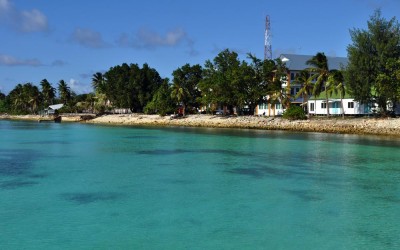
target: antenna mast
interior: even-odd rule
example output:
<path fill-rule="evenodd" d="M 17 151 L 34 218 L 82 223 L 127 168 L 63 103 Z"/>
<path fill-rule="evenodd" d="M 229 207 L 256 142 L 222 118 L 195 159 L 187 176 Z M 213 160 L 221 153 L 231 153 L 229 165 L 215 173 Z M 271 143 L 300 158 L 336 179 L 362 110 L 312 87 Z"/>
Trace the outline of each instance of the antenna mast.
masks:
<path fill-rule="evenodd" d="M 272 53 L 271 38 L 270 23 L 270 19 L 269 15 L 266 16 L 265 27 L 265 33 L 264 50 L 264 60 L 272 60 Z"/>

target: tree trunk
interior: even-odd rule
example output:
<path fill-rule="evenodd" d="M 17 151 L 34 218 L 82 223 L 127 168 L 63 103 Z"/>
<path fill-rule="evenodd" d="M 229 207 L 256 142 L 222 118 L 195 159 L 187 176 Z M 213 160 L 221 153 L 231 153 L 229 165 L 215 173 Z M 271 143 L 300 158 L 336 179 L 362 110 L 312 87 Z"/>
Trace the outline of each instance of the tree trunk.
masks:
<path fill-rule="evenodd" d="M 326 100 L 326 106 L 327 116 L 328 118 L 330 114 L 329 113 L 329 99 L 327 89 L 325 84 L 325 88 Z"/>
<path fill-rule="evenodd" d="M 317 113 L 316 111 L 317 107 L 316 102 L 316 98 L 314 95 L 314 105 L 315 103 L 314 110 L 314 114 L 316 117 Z"/>
<path fill-rule="evenodd" d="M 342 116 L 343 120 L 345 116 L 343 102 L 343 98 L 341 98 L 341 102 Z"/>

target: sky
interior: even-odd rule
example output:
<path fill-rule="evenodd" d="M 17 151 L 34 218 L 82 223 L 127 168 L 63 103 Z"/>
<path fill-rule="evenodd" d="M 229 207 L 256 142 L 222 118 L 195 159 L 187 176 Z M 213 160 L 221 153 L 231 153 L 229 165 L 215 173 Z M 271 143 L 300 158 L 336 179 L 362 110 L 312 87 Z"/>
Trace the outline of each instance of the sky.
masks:
<path fill-rule="evenodd" d="M 55 0 L 0 0 L 0 92 L 7 94 L 19 83 L 23 84 L 29 82 L 39 86 L 41 79 L 47 79 L 55 88 L 60 80 L 66 81 L 73 91 L 79 94 L 91 92 L 91 79 L 94 73 L 107 71 L 111 67 L 125 63 L 142 65 L 146 63 L 157 70 L 162 77 L 172 78 L 172 72 L 187 63 L 204 65 L 206 60 L 213 60 L 223 49 L 229 49 L 238 53 L 241 60 L 246 60 L 247 53 L 251 53 L 262 59 L 264 55 L 264 36 L 266 15 L 270 16 L 273 58 L 277 58 L 281 53 L 312 55 L 322 51 L 329 56 L 347 57 L 346 47 L 352 43 L 349 31 L 354 28 L 366 29 L 368 20 L 377 8 L 381 9 L 383 15 L 387 20 L 400 14 L 400 0 L 245 0 L 205 0 L 199 1 L 177 0 Z"/>

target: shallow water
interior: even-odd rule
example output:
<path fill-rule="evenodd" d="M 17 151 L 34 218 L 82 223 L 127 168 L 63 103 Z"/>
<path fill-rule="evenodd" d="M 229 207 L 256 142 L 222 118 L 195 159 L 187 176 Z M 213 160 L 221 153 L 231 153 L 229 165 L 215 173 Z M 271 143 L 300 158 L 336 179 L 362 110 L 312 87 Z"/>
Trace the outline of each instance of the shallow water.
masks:
<path fill-rule="evenodd" d="M 0 121 L 0 249 L 367 249 L 400 249 L 400 156 L 399 152 L 400 140 L 383 137 L 266 131 L 193 128 L 147 128 L 111 127 L 79 124 Z"/>

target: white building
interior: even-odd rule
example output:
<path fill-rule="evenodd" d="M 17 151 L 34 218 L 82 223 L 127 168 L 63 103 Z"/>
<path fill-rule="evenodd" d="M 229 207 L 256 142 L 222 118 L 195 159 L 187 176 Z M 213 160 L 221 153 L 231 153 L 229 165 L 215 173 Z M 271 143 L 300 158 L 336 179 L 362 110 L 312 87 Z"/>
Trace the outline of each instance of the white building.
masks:
<path fill-rule="evenodd" d="M 318 115 L 326 115 L 329 108 L 329 115 L 342 115 L 343 113 L 346 115 L 367 115 L 373 113 L 373 107 L 370 105 L 361 104 L 353 99 L 347 92 L 343 99 L 340 99 L 340 96 L 333 94 L 328 98 L 328 106 L 326 100 L 326 92 L 322 92 L 316 99 L 312 95 L 309 99 L 307 106 L 309 114 Z"/>
<path fill-rule="evenodd" d="M 305 103 L 302 97 L 295 99 L 293 98 L 300 90 L 302 86 L 294 81 L 303 69 L 311 68 L 306 62 L 311 59 L 312 55 L 281 54 L 280 58 L 286 65 L 288 69 L 287 76 L 282 85 L 282 89 L 290 88 L 291 104 L 294 105 L 306 105 L 310 114 L 319 115 L 327 114 L 327 107 L 331 115 L 338 115 L 342 114 L 342 110 L 340 97 L 336 96 L 332 96 L 328 99 L 330 104 L 326 105 L 326 97 L 324 92 L 316 98 L 312 96 L 309 97 L 308 103 Z M 373 110 L 367 105 L 363 105 L 357 102 L 347 93 L 343 100 L 344 112 L 347 115 L 371 114 Z M 284 111 L 284 108 L 281 103 L 269 104 L 267 101 L 269 97 L 266 97 L 266 102 L 259 104 L 256 110 L 256 115 L 264 115 L 269 116 L 282 115 Z M 329 70 L 336 69 L 338 70 L 347 66 L 348 59 L 344 57 L 328 57 Z"/>

